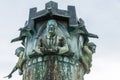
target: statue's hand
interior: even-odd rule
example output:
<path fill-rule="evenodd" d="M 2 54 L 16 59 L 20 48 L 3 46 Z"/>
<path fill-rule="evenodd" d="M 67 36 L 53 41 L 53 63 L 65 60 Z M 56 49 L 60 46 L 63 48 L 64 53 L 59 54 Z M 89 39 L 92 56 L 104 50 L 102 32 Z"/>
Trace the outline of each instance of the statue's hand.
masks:
<path fill-rule="evenodd" d="M 40 48 L 40 49 L 43 54 L 47 49 L 43 47 Z"/>
<path fill-rule="evenodd" d="M 54 52 L 58 52 L 59 50 L 59 48 L 58 47 L 54 47 L 53 50 Z"/>
<path fill-rule="evenodd" d="M 52 49 L 47 49 L 48 52 L 52 52 Z"/>
<path fill-rule="evenodd" d="M 53 52 L 57 53 L 59 50 L 59 48 L 57 47 L 52 47 L 52 49 L 48 49 L 49 52 Z"/>
<path fill-rule="evenodd" d="M 12 74 L 8 74 L 10 75 L 3 77 L 6 78 L 10 79 L 12 76 Z"/>

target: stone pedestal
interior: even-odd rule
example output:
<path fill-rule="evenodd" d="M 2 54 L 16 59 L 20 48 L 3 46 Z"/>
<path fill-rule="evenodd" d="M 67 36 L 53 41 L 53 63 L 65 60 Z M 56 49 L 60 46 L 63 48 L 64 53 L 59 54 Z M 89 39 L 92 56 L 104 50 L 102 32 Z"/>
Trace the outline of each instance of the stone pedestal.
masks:
<path fill-rule="evenodd" d="M 58 56 L 50 55 L 52 56 L 48 56 L 33 58 L 31 59 L 27 62 L 26 67 L 24 71 L 23 78 L 23 80 L 83 80 L 84 70 L 82 64 L 78 61 L 79 62 L 75 62 L 75 60 L 73 58 L 69 57 Z"/>

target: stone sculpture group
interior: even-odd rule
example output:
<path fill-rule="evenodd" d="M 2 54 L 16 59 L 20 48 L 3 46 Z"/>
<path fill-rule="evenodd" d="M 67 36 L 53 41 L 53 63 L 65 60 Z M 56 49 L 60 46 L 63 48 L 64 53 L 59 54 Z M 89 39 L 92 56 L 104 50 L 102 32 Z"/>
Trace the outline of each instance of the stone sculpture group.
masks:
<path fill-rule="evenodd" d="M 46 4 L 46 5 L 45 9 L 37 12 L 37 9 L 35 8 L 30 9 L 29 20 L 27 21 L 26 22 L 24 27 L 19 29 L 20 31 L 20 35 L 16 38 L 14 40 L 13 38 L 11 42 L 22 41 L 22 43 L 23 47 L 18 47 L 15 52 L 15 55 L 19 58 L 18 61 L 13 69 L 10 74 L 5 77 L 11 78 L 13 73 L 18 69 L 20 75 L 23 75 L 23 80 L 84 80 L 84 75 L 89 73 L 92 65 L 91 63 L 92 61 L 92 56 L 94 52 L 95 54 L 96 45 L 92 42 L 89 41 L 89 38 L 98 38 L 98 36 L 94 34 L 88 32 L 85 26 L 84 22 L 80 17 L 79 21 L 76 16 L 75 7 L 73 6 L 68 6 L 68 11 L 58 9 L 58 6 L 56 2 L 51 1 Z"/>

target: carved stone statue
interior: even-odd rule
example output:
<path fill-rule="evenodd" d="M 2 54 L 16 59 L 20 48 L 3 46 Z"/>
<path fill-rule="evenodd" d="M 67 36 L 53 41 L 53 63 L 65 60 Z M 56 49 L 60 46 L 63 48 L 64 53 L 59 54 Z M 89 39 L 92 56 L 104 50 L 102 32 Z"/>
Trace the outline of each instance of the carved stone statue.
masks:
<path fill-rule="evenodd" d="M 96 45 L 94 43 L 90 42 L 88 43 L 87 44 L 83 46 L 83 53 L 81 57 L 81 61 L 85 69 L 85 73 L 89 73 L 90 71 L 90 67 L 92 66 L 91 61 L 92 63 L 92 56 L 94 52 L 95 54 Z"/>
<path fill-rule="evenodd" d="M 84 75 L 90 72 L 90 69 L 92 65 L 91 63 L 92 61 L 92 57 L 93 53 L 95 53 L 96 46 L 93 42 L 89 42 L 89 38 L 98 38 L 98 36 L 94 34 L 88 32 L 84 24 L 84 22 L 81 18 L 77 20 L 75 8 L 74 6 L 68 6 L 68 10 L 64 10 L 58 9 L 58 6 L 56 2 L 51 1 L 47 3 L 46 4 L 45 9 L 38 12 L 36 8 L 31 8 L 30 11 L 28 23 L 26 23 L 25 27 L 21 28 L 20 31 L 21 31 L 19 37 L 15 38 L 11 42 L 22 40 L 22 43 L 25 48 L 26 49 L 21 48 L 21 47 L 16 50 L 17 52 L 17 56 L 19 53 L 19 58 L 18 62 L 13 70 L 13 71 L 6 77 L 11 78 L 12 74 L 15 70 L 19 69 L 21 73 L 23 76 L 23 80 L 84 80 Z"/>
<path fill-rule="evenodd" d="M 37 53 L 42 55 L 47 54 L 51 55 L 53 54 L 56 55 L 54 54 L 58 55 L 61 55 L 67 52 L 68 52 L 69 48 L 68 50 L 68 45 L 65 39 L 61 34 L 61 36 L 57 34 L 57 27 L 58 29 L 57 22 L 54 20 L 49 20 L 47 24 L 46 32 L 47 33 L 43 35 L 39 37 L 38 37 L 35 50 L 34 49 L 33 53 L 34 51 L 33 56 Z M 30 56 L 32 56 L 31 54 Z"/>
<path fill-rule="evenodd" d="M 22 75 L 23 73 L 23 64 L 25 61 L 24 57 L 25 53 L 24 52 L 24 48 L 22 47 L 18 47 L 15 52 L 15 54 L 18 58 L 19 57 L 18 61 L 9 75 L 5 77 L 11 78 L 13 73 L 18 69 L 19 70 L 19 74 Z"/>

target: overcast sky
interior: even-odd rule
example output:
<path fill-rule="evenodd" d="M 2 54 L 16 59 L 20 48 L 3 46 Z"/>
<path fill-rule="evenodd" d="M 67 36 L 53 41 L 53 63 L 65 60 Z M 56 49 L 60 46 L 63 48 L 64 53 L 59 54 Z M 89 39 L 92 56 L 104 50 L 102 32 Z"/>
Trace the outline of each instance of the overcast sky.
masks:
<path fill-rule="evenodd" d="M 120 0 L 52 0 L 58 2 L 59 8 L 62 9 L 67 9 L 67 5 L 72 5 L 76 6 L 76 10 L 77 16 L 79 19 L 81 17 L 85 22 L 86 27 L 89 32 L 97 34 L 99 37 L 99 39 L 89 39 L 92 41 L 96 43 L 97 47 L 96 52 L 93 56 L 93 65 L 91 69 L 91 73 L 86 75 L 85 76 L 85 80 L 120 80 L 119 74 L 120 74 L 120 49 Z M 19 28 L 24 26 L 25 21 L 28 19 L 29 13 L 29 9 L 33 7 L 37 7 L 39 11 L 40 10 L 45 8 L 44 4 L 48 2 L 50 0 L 0 0 L 0 40 L 0 66 L 0 80 L 9 80 L 2 77 L 6 76 L 9 73 L 16 63 L 18 58 L 14 55 L 14 52 L 17 47 L 21 46 L 20 42 L 13 43 L 11 44 L 10 42 L 11 40 L 19 35 L 19 31 L 18 30 Z M 15 72 L 10 80 L 22 80 L 22 76 L 21 78 L 18 74 L 18 72 Z"/>

